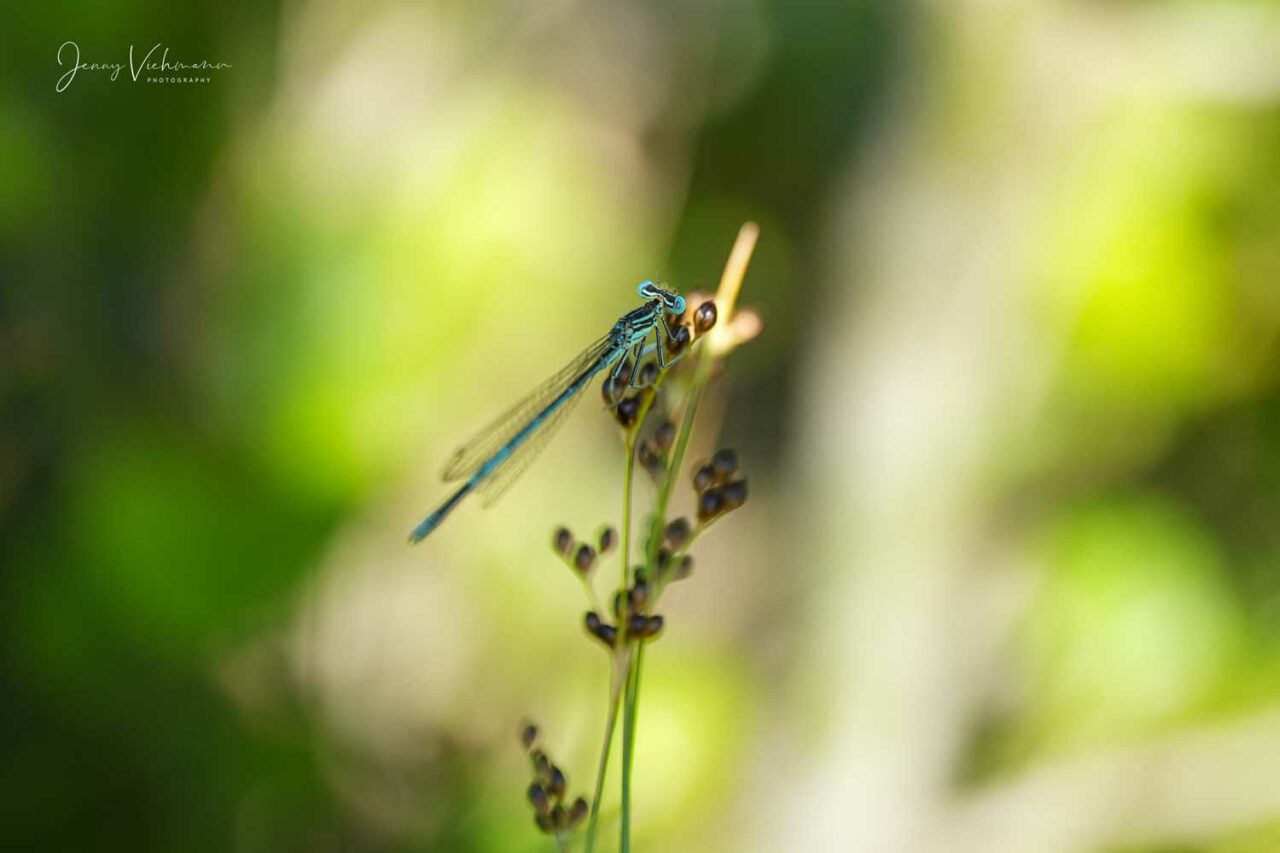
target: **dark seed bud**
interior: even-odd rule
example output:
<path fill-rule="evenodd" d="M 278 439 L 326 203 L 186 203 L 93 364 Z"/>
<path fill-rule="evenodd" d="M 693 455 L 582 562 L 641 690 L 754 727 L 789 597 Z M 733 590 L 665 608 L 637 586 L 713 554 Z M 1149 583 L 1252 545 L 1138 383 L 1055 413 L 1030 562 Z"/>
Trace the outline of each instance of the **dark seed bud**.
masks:
<path fill-rule="evenodd" d="M 704 522 L 715 517 L 723 509 L 723 496 L 718 488 L 711 488 L 700 494 L 698 502 L 698 519 Z"/>
<path fill-rule="evenodd" d="M 617 405 L 615 411 L 615 417 L 618 423 L 625 428 L 629 428 L 635 423 L 640 407 L 640 400 L 638 396 L 633 396 L 621 400 Z"/>
<path fill-rule="evenodd" d="M 705 301 L 695 310 L 693 318 L 693 324 L 696 331 L 700 335 L 705 333 L 715 326 L 718 317 L 718 313 L 716 305 L 714 301 Z"/>
<path fill-rule="evenodd" d="M 692 339 L 692 334 L 687 326 L 678 326 L 672 332 L 666 343 L 667 351 L 673 355 L 678 355 L 684 351 L 689 345 Z"/>
<path fill-rule="evenodd" d="M 657 559 L 657 565 L 660 570 L 665 569 L 669 566 L 671 560 L 672 554 L 671 550 L 666 547 L 661 547 L 658 552 Z"/>
<path fill-rule="evenodd" d="M 720 490 L 723 497 L 724 504 L 726 512 L 741 507 L 747 498 L 748 492 L 746 479 L 741 479 L 725 484 Z"/>
<path fill-rule="evenodd" d="M 611 648 L 616 647 L 617 641 L 617 631 L 616 626 L 605 624 L 600 627 L 599 639 Z"/>
<path fill-rule="evenodd" d="M 574 567 L 581 573 L 585 575 L 594 567 L 596 560 L 596 551 L 589 545 L 581 543 L 574 557 Z"/>
<path fill-rule="evenodd" d="M 629 358 L 624 357 L 619 365 L 615 366 L 616 372 L 615 376 L 625 387 L 630 381 L 633 368 L 633 363 Z"/>
<path fill-rule="evenodd" d="M 551 766 L 550 762 L 546 755 L 540 750 L 536 750 L 533 756 L 534 765 L 536 774 L 540 779 L 544 779 L 548 778 Z"/>
<path fill-rule="evenodd" d="M 598 536 L 598 548 L 601 555 L 609 553 L 617 543 L 618 535 L 615 529 L 610 526 L 606 526 L 600 532 Z"/>
<path fill-rule="evenodd" d="M 684 555 L 677 564 L 675 569 L 674 576 L 674 580 L 681 580 L 690 576 L 692 572 L 694 563 L 692 555 Z"/>
<path fill-rule="evenodd" d="M 562 805 L 557 804 L 552 810 L 550 814 L 551 822 L 554 829 L 558 830 L 564 828 L 566 824 L 566 812 Z"/>
<path fill-rule="evenodd" d="M 722 448 L 713 455 L 710 466 L 717 481 L 724 482 L 738 469 L 738 461 L 736 452 L 729 448 Z"/>
<path fill-rule="evenodd" d="M 552 543 L 554 551 L 566 559 L 569 557 L 574 543 L 573 535 L 569 529 L 565 527 L 558 527 L 554 533 Z"/>
<path fill-rule="evenodd" d="M 633 638 L 642 638 L 646 636 L 647 620 L 643 614 L 635 613 L 628 620 L 627 627 L 629 636 Z"/>
<path fill-rule="evenodd" d="M 649 638 L 656 637 L 663 629 L 665 622 L 664 618 L 660 615 L 654 615 L 646 618 L 645 631 L 645 636 Z"/>
<path fill-rule="evenodd" d="M 638 582 L 628 591 L 628 599 L 631 611 L 640 611 L 648 600 L 648 585 L 642 582 Z"/>
<path fill-rule="evenodd" d="M 546 812 L 550 806 L 550 802 L 546 791 L 539 783 L 535 782 L 529 786 L 527 793 L 527 797 L 537 812 L 542 813 Z"/>
<path fill-rule="evenodd" d="M 709 465 L 703 465 L 695 470 L 693 477 L 693 486 L 696 492 L 701 492 L 711 486 L 714 480 L 715 476 L 713 468 Z"/>
<path fill-rule="evenodd" d="M 655 445 L 647 439 L 642 439 L 639 443 L 637 449 L 637 458 L 643 468 L 655 477 L 661 473 L 662 465 L 662 459 Z"/>
<path fill-rule="evenodd" d="M 649 387 L 655 382 L 658 372 L 658 366 L 653 362 L 646 362 L 640 369 L 637 379 L 637 383 L 642 387 Z"/>
<path fill-rule="evenodd" d="M 664 453 L 671 449 L 675 442 L 677 431 L 676 425 L 672 422 L 668 420 L 663 422 L 655 432 L 654 438 L 657 445 Z"/>
<path fill-rule="evenodd" d="M 567 781 L 565 775 L 559 767 L 552 765 L 550 769 L 547 791 L 554 798 L 558 800 L 563 798 Z"/>
<path fill-rule="evenodd" d="M 602 384 L 601 389 L 602 397 L 606 405 L 611 407 L 616 405 L 624 392 L 626 387 L 626 381 L 621 381 L 619 377 L 608 376 Z"/>
<path fill-rule="evenodd" d="M 539 812 L 535 814 L 535 822 L 537 826 L 542 832 L 547 833 L 552 832 L 554 828 L 553 819 L 550 812 L 544 813 Z"/>
<path fill-rule="evenodd" d="M 615 645 L 616 639 L 616 628 L 602 621 L 596 612 L 590 611 L 585 615 L 584 620 L 585 627 L 590 634 L 611 647 Z"/>
<path fill-rule="evenodd" d="M 687 518 L 681 517 L 670 522 L 666 527 L 664 533 L 665 540 L 673 550 L 679 551 L 688 540 L 692 532 L 691 525 Z"/>
<path fill-rule="evenodd" d="M 587 816 L 589 809 L 587 801 L 584 797 L 578 797 L 573 803 L 569 811 L 569 823 L 571 826 L 578 823 Z"/>
<path fill-rule="evenodd" d="M 536 725 L 530 722 L 526 722 L 522 727 L 520 735 L 522 744 L 526 750 L 531 750 L 538 740 L 539 731 Z"/>
<path fill-rule="evenodd" d="M 638 565 L 633 567 L 632 572 L 633 583 L 643 583 L 647 582 L 647 574 L 643 565 Z"/>

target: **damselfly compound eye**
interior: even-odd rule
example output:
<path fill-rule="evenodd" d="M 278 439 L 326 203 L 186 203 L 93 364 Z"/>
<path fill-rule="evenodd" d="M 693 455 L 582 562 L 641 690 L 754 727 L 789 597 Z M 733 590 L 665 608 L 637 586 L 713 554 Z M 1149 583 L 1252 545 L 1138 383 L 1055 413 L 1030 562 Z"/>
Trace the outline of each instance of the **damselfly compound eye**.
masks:
<path fill-rule="evenodd" d="M 683 315 L 686 309 L 686 301 L 682 296 L 674 295 L 667 306 L 670 313 L 678 316 Z"/>

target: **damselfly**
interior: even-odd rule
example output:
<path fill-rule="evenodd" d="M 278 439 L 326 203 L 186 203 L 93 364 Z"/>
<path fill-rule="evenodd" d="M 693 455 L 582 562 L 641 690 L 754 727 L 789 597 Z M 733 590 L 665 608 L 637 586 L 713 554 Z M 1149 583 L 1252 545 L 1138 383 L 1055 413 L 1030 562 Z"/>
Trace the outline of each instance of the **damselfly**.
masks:
<path fill-rule="evenodd" d="M 628 383 L 634 387 L 639 373 L 639 362 L 646 352 L 645 341 L 652 333 L 659 367 L 668 366 L 664 356 L 667 341 L 674 337 L 664 315 L 681 315 L 685 312 L 685 299 L 649 280 L 638 285 L 638 294 L 647 301 L 619 319 L 607 334 L 587 348 L 566 366 L 455 451 L 441 474 L 446 482 L 466 478 L 464 483 L 410 533 L 409 541 L 414 544 L 429 535 L 470 492 L 478 490 L 484 495 L 483 506 L 492 506 L 525 469 L 559 427 L 594 376 L 612 367 L 611 377 L 618 378 L 629 363 L 633 363 Z"/>

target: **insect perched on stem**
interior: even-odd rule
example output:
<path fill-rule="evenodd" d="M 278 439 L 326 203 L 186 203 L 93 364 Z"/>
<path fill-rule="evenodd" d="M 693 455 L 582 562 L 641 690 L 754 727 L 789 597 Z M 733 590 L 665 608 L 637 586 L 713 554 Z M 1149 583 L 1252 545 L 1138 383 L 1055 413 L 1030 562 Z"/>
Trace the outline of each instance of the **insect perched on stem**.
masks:
<path fill-rule="evenodd" d="M 621 317 L 604 337 L 589 346 L 572 361 L 455 451 L 441 474 L 446 482 L 466 478 L 460 487 L 412 530 L 408 541 L 416 544 L 436 529 L 469 492 L 480 490 L 486 508 L 496 502 L 545 446 L 596 374 L 613 368 L 609 378 L 617 380 L 631 363 L 627 383 L 634 388 L 640 380 L 640 361 L 649 351 L 645 343 L 651 334 L 659 368 L 667 367 L 667 347 L 676 337 L 666 319 L 666 314 L 683 315 L 686 305 L 683 297 L 646 279 L 636 290 L 646 302 Z"/>

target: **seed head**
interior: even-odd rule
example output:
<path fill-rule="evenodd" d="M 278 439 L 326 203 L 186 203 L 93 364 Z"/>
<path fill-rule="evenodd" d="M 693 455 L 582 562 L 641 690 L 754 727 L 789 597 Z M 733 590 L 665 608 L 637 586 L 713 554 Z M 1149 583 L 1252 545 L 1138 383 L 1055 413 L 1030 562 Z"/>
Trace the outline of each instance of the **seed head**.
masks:
<path fill-rule="evenodd" d="M 522 745 L 526 750 L 530 750 L 536 745 L 539 735 L 538 727 L 533 722 L 527 722 L 523 724 L 520 735 Z"/>
<path fill-rule="evenodd" d="M 649 591 L 648 584 L 643 582 L 636 582 L 630 589 L 628 593 L 628 602 L 633 613 L 642 610 L 649 597 Z"/>
<path fill-rule="evenodd" d="M 640 404 L 640 399 L 638 394 L 621 400 L 617 405 L 615 409 L 615 418 L 620 425 L 625 428 L 629 428 L 634 425 L 639 412 Z"/>
<path fill-rule="evenodd" d="M 606 526 L 600 530 L 598 536 L 598 550 L 601 555 L 609 554 L 615 546 L 618 540 L 618 535 L 616 530 L 611 526 Z"/>
<path fill-rule="evenodd" d="M 685 554 L 679 561 L 676 566 L 673 577 L 674 580 L 682 580 L 688 577 L 692 574 L 694 562 L 692 555 Z"/>
<path fill-rule="evenodd" d="M 539 814 L 547 812 L 550 806 L 550 801 L 546 791 L 540 783 L 534 782 L 528 787 L 527 796 L 530 802 Z"/>
<path fill-rule="evenodd" d="M 552 542 L 553 550 L 563 558 L 568 559 L 571 553 L 574 542 L 574 538 L 572 532 L 566 527 L 561 526 L 554 531 Z"/>
<path fill-rule="evenodd" d="M 563 798 L 567 781 L 565 775 L 558 766 L 551 765 L 548 781 L 547 792 L 554 798 L 558 800 Z"/>
<path fill-rule="evenodd" d="M 620 378 L 611 375 L 604 380 L 601 387 L 601 392 L 603 400 L 606 406 L 613 407 L 619 402 L 627 386 L 625 381 Z"/>
<path fill-rule="evenodd" d="M 714 470 L 711 465 L 702 465 L 695 470 L 692 481 L 695 491 L 700 493 L 704 491 L 713 484 L 715 476 Z"/>
<path fill-rule="evenodd" d="M 716 482 L 724 482 L 736 472 L 738 465 L 738 460 L 736 452 L 729 448 L 722 448 L 713 455 L 710 465 Z"/>
<path fill-rule="evenodd" d="M 673 550 L 678 551 L 687 543 L 692 532 L 691 524 L 686 517 L 680 517 L 667 524 L 664 533 L 664 540 Z"/>
<path fill-rule="evenodd" d="M 587 544 L 583 543 L 578 548 L 574 556 L 574 568 L 580 573 L 584 575 L 588 574 L 595 566 L 597 556 L 594 548 Z"/>
<path fill-rule="evenodd" d="M 658 448 L 664 453 L 669 452 L 674 444 L 677 433 L 676 425 L 671 420 L 665 420 L 658 428 L 655 432 L 654 441 Z"/>
<path fill-rule="evenodd" d="M 693 319 L 694 330 L 700 335 L 704 334 L 714 327 L 717 320 L 718 314 L 715 302 L 712 299 L 707 301 L 702 302 L 694 312 Z"/>
<path fill-rule="evenodd" d="M 687 349 L 692 340 L 692 335 L 688 327 L 682 325 L 675 328 L 666 342 L 666 348 L 669 354 L 674 356 L 682 353 Z"/>
<path fill-rule="evenodd" d="M 724 504 L 724 500 L 720 488 L 712 487 L 703 492 L 699 497 L 697 514 L 699 521 L 705 522 L 713 518 L 721 512 Z"/>
<path fill-rule="evenodd" d="M 663 464 L 662 457 L 654 443 L 647 439 L 642 439 L 637 445 L 637 459 L 643 468 L 655 479 L 661 475 Z"/>
<path fill-rule="evenodd" d="M 720 489 L 723 499 L 724 511 L 730 511 L 742 506 L 747 498 L 748 491 L 746 478 L 727 483 Z"/>

